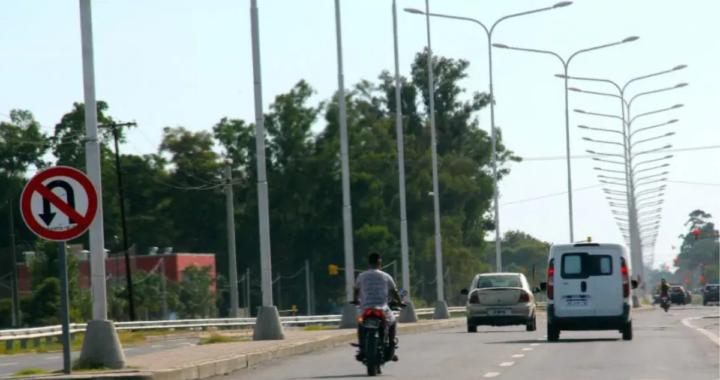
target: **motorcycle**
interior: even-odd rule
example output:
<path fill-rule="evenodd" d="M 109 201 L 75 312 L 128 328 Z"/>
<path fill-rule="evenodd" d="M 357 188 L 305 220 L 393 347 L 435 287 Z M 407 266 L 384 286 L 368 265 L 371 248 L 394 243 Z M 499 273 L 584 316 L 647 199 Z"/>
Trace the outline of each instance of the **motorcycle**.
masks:
<path fill-rule="evenodd" d="M 667 294 L 663 294 L 660 299 L 660 304 L 666 313 L 670 307 L 670 300 L 668 295 Z"/>
<path fill-rule="evenodd" d="M 362 336 L 360 341 L 362 345 L 353 342 L 351 345 L 358 348 L 358 358 L 362 358 L 362 362 L 366 366 L 368 376 L 375 376 L 382 373 L 382 366 L 389 361 L 397 361 L 396 357 L 391 355 L 392 351 L 390 345 L 393 344 L 397 349 L 398 340 L 396 336 L 394 341 L 390 343 L 388 334 L 389 324 L 389 319 L 382 308 L 370 308 L 363 311 L 358 319 Z M 406 307 L 393 302 L 387 303 L 391 310 L 396 311 Z M 356 305 L 358 303 L 350 303 Z"/>

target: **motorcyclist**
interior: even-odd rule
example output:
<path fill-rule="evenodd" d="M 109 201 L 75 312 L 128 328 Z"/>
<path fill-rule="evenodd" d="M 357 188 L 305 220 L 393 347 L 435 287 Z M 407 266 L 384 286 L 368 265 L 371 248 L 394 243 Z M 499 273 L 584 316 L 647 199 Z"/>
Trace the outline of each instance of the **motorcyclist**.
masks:
<path fill-rule="evenodd" d="M 669 292 L 670 286 L 667 282 L 665 278 L 662 278 L 659 285 L 658 286 L 657 290 L 661 297 L 667 297 Z"/>
<path fill-rule="evenodd" d="M 388 320 L 388 336 L 390 344 L 388 355 L 388 359 L 397 361 L 397 357 L 395 354 L 395 341 L 397 324 L 394 314 L 388 305 L 388 297 L 392 298 L 398 305 L 404 306 L 393 279 L 390 275 L 381 270 L 382 266 L 382 260 L 379 253 L 374 252 L 369 254 L 367 259 L 368 269 L 358 275 L 354 289 L 353 303 L 360 305 L 360 310 L 364 310 L 377 307 L 383 308 Z M 359 362 L 364 360 L 363 330 L 362 325 L 358 325 L 358 341 L 360 349 L 356 358 Z"/>

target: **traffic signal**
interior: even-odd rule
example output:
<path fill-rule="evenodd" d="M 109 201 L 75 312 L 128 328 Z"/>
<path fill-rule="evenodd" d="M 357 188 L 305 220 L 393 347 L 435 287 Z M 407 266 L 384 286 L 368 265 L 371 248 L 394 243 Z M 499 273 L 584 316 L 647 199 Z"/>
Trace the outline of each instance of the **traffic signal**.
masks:
<path fill-rule="evenodd" d="M 705 282 L 706 279 L 705 276 L 701 276 L 700 279 L 701 282 Z"/>
<path fill-rule="evenodd" d="M 687 278 L 683 281 L 687 284 L 690 282 L 688 278 Z"/>
<path fill-rule="evenodd" d="M 592 237 L 588 236 L 590 237 L 587 237 L 587 242 L 590 243 L 592 242 Z"/>
<path fill-rule="evenodd" d="M 680 259 L 676 258 L 672 260 L 674 261 L 673 262 L 676 264 L 678 264 L 679 260 Z"/>
<path fill-rule="evenodd" d="M 336 265 L 330 264 L 328 268 L 329 270 L 329 274 L 332 275 L 338 275 L 339 271 L 339 267 Z"/>
<path fill-rule="evenodd" d="M 696 229 L 693 230 L 693 233 L 696 241 L 698 239 L 700 232 L 700 230 L 696 228 Z"/>

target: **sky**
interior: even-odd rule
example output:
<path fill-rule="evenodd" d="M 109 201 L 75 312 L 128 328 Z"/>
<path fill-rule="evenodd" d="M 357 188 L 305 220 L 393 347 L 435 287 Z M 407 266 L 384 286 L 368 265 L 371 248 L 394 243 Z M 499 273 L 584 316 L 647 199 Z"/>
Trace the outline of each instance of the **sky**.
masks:
<path fill-rule="evenodd" d="M 669 263 L 675 255 L 688 213 L 699 208 L 720 218 L 720 26 L 720 0 L 577 0 L 571 6 L 502 21 L 493 33 L 492 42 L 525 48 L 551 50 L 566 58 L 575 51 L 639 36 L 637 41 L 577 55 L 569 66 L 570 76 L 609 79 L 622 85 L 630 79 L 687 65 L 685 69 L 633 83 L 626 92 L 627 96 L 688 83 L 687 87 L 637 98 L 631 110 L 633 116 L 683 103 L 682 108 L 638 118 L 632 126 L 634 130 L 678 119 L 675 124 L 638 133 L 635 141 L 675 132 L 673 136 L 636 145 L 634 153 L 671 144 L 677 152 L 638 156 L 636 162 L 670 155 L 659 237 L 654 250 L 655 264 Z M 249 0 L 94 0 L 93 5 L 95 72 L 98 98 L 109 103 L 111 117 L 121 121 L 137 121 L 139 128 L 131 132 L 121 152 L 135 154 L 155 152 L 160 144 L 163 126 L 183 126 L 191 130 L 209 129 L 224 116 L 254 121 Z M 500 184 L 500 231 L 521 230 L 548 242 L 563 243 L 569 241 L 564 95 L 563 80 L 553 76 L 563 72 L 563 65 L 553 56 L 494 48 L 493 53 L 493 78 L 496 99 L 495 120 L 509 148 L 524 158 Z M 83 100 L 79 7 L 77 0 L 1 0 L 0 5 L 0 115 L 16 108 L 31 110 L 48 133 L 73 104 Z M 274 98 L 304 78 L 317 90 L 316 101 L 328 99 L 337 88 L 337 60 L 333 0 L 259 0 L 263 94 L 265 111 Z M 620 116 L 617 98 L 570 92 L 570 133 L 575 241 L 591 238 L 598 242 L 623 242 L 599 181 L 596 161 L 589 159 L 586 150 L 618 154 L 614 146 L 587 142 L 583 138 L 618 141 L 617 134 L 578 130 L 577 125 L 620 130 L 619 119 L 573 113 L 573 109 Z M 346 87 L 394 68 L 391 0 L 342 0 L 342 36 Z M 462 84 L 469 92 L 489 91 L 487 37 L 478 24 L 432 17 L 431 24 L 433 54 L 470 61 L 470 76 Z M 551 6 L 555 0 L 430 0 L 431 12 L 475 18 L 488 26 L 505 15 Z M 425 17 L 400 11 L 398 15 L 401 75 L 408 76 L 413 56 L 427 45 Z M 583 90 L 618 94 L 610 84 L 575 80 L 569 85 Z M 425 8 L 424 0 L 398 0 L 398 7 Z M 482 129 L 491 129 L 489 108 L 478 114 Z"/>

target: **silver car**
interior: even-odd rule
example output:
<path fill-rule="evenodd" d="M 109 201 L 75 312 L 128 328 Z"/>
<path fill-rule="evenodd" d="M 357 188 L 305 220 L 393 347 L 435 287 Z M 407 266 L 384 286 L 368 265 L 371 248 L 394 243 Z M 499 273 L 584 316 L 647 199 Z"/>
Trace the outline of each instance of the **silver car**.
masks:
<path fill-rule="evenodd" d="M 520 273 L 484 273 L 475 276 L 469 289 L 462 289 L 461 294 L 469 297 L 466 304 L 467 320 L 467 332 L 472 333 L 477 332 L 477 326 L 483 325 L 498 326 L 525 325 L 527 331 L 536 331 L 535 297 L 533 293 L 537 293 L 540 289 L 531 289 L 526 277 Z"/>

